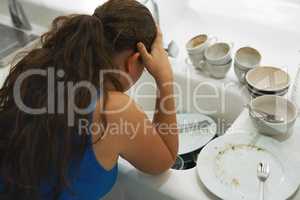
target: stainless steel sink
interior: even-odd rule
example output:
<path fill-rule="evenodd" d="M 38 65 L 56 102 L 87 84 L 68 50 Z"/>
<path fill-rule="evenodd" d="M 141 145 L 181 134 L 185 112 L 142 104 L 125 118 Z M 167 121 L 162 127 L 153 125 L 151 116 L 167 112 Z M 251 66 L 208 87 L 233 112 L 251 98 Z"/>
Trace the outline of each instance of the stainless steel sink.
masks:
<path fill-rule="evenodd" d="M 37 38 L 38 36 L 32 34 L 28 34 L 25 32 L 21 30 L 2 24 L 0 24 L 0 66 L 2 63 L 3 59 L 10 55 L 21 48 L 25 47 L 28 44 Z"/>

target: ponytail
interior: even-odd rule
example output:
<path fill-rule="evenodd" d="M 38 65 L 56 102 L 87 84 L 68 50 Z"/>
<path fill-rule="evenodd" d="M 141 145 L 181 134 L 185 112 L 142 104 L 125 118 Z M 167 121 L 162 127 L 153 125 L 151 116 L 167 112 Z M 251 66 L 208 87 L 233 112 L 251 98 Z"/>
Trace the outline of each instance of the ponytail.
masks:
<path fill-rule="evenodd" d="M 69 169 L 71 164 L 80 162 L 86 149 L 90 145 L 87 134 L 78 135 L 78 120 L 88 116 L 75 113 L 75 123 L 72 127 L 68 125 L 67 109 L 69 105 L 67 85 L 70 81 L 75 84 L 81 81 L 87 81 L 97 88 L 100 88 L 102 82 L 109 81 L 115 85 L 118 90 L 122 89 L 117 77 L 110 75 L 105 76 L 103 80 L 99 80 L 99 71 L 107 69 L 115 69 L 119 66 L 113 66 L 112 57 L 125 50 L 131 50 L 136 51 L 136 43 L 143 42 L 149 50 L 156 35 L 156 26 L 149 10 L 135 0 L 111 0 L 97 8 L 93 15 L 74 15 L 58 17 L 53 22 L 50 31 L 41 36 L 41 46 L 27 53 L 11 70 L 0 91 L 0 189 L 0 199 L 21 200 L 41 200 L 41 186 L 45 184 L 49 187 L 52 199 L 58 199 L 61 192 L 68 188 L 73 177 L 69 176 Z M 54 108 L 58 108 L 58 102 L 64 101 L 65 112 L 61 113 L 56 112 L 37 115 L 26 113 L 19 109 L 14 98 L 13 91 L 16 81 L 21 74 L 32 69 L 44 70 L 53 69 L 56 75 L 59 70 L 64 71 L 64 76 L 54 76 L 54 88 L 49 88 L 47 76 L 30 76 L 23 81 L 20 90 L 20 95 L 26 106 L 33 108 L 38 108 L 47 106 L 49 102 L 47 97 L 48 89 L 56 97 L 59 92 L 57 87 L 58 83 L 63 86 L 63 99 L 55 99 Z M 85 108 L 89 105 L 91 98 L 88 89 L 81 88 L 76 91 L 74 103 L 81 108 Z M 102 88 L 101 95 L 104 105 L 107 100 L 106 89 Z M 101 117 L 101 123 L 105 123 L 105 117 Z"/>
<path fill-rule="evenodd" d="M 87 134 L 78 134 L 78 119 L 87 118 L 87 115 L 80 115 L 75 113 L 75 126 L 69 126 L 67 109 L 69 104 L 67 83 L 71 81 L 75 84 L 81 81 L 87 81 L 99 89 L 99 71 L 106 67 L 111 66 L 111 58 L 107 50 L 103 27 L 101 20 L 95 16 L 83 15 L 73 15 L 65 17 L 60 17 L 54 20 L 51 31 L 42 36 L 42 46 L 29 52 L 11 71 L 0 91 L 0 168 L 5 188 L 3 195 L 9 197 L 9 199 L 38 200 L 40 184 L 46 181 L 51 187 L 51 193 L 56 200 L 62 191 L 69 186 L 70 177 L 67 176 L 71 162 L 80 161 L 86 148 L 89 144 Z M 59 69 L 64 71 L 64 77 L 55 77 L 55 86 L 60 82 L 64 87 L 64 98 L 60 101 L 64 101 L 65 109 L 64 113 L 47 113 L 36 115 L 26 113 L 18 109 L 12 92 L 18 76 L 30 69 L 54 70 L 56 75 Z M 44 107 L 48 105 L 47 92 L 50 88 L 47 81 L 47 77 L 41 76 L 31 76 L 23 81 L 20 93 L 22 99 L 27 106 L 34 108 Z M 74 103 L 81 108 L 86 108 L 92 100 L 89 91 L 85 88 L 77 88 Z M 57 97 L 58 91 L 56 86 L 49 91 Z M 59 100 L 55 99 L 54 105 L 56 109 Z M 59 177 L 53 181 L 52 177 Z"/>

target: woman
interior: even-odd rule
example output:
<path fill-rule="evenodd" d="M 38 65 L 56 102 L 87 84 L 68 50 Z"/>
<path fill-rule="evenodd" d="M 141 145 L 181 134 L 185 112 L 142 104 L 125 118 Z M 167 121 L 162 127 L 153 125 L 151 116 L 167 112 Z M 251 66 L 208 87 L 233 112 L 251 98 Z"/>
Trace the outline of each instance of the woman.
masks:
<path fill-rule="evenodd" d="M 54 20 L 51 30 L 42 36 L 42 45 L 28 53 L 13 67 L 0 92 L 0 133 L 1 199 L 57 199 L 62 200 L 79 199 L 98 200 L 111 190 L 116 180 L 117 174 L 117 161 L 120 156 L 128 161 L 138 169 L 148 174 L 159 174 L 170 168 L 176 159 L 178 144 L 175 109 L 172 85 L 173 79 L 171 67 L 162 45 L 162 35 L 157 29 L 149 10 L 134 0 L 111 0 L 96 9 L 93 15 L 75 15 L 60 17 Z M 154 78 L 158 89 L 155 116 L 151 122 L 145 114 L 125 92 L 137 81 L 143 72 L 145 67 Z M 93 95 L 93 88 L 97 88 L 97 96 Z"/>

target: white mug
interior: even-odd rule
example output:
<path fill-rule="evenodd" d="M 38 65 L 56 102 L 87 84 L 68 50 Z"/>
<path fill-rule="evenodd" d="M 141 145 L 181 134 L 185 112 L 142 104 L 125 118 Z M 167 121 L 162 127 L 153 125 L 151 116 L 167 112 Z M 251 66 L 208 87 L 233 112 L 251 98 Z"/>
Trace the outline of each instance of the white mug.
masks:
<path fill-rule="evenodd" d="M 232 57 L 231 52 L 234 45 L 233 43 L 232 43 L 219 42 L 215 43 L 206 48 L 205 53 L 204 51 L 204 56 L 206 63 L 208 63 L 212 65 L 225 65 L 229 63 L 232 59 Z"/>
<path fill-rule="evenodd" d="M 233 47 L 233 43 L 218 42 L 211 45 L 205 50 L 204 54 L 206 69 L 209 72 L 210 76 L 219 79 L 225 78 L 227 74 L 231 67 L 232 61 L 231 51 Z"/>
<path fill-rule="evenodd" d="M 236 52 L 234 62 L 234 69 L 235 73 L 238 78 L 240 82 L 240 83 L 244 84 L 245 82 L 245 76 L 249 70 L 250 70 L 260 65 L 261 59 L 261 55 L 258 50 L 255 49 L 251 47 L 242 47 Z"/>
<path fill-rule="evenodd" d="M 185 60 L 187 64 L 191 64 L 195 66 L 195 67 L 199 69 L 203 69 L 203 66 L 204 52 L 209 45 L 217 41 L 217 38 L 215 37 L 209 36 L 205 34 L 201 34 L 199 35 L 198 35 L 189 40 L 186 45 L 186 48 L 189 58 Z"/>
<path fill-rule="evenodd" d="M 217 79 L 221 79 L 225 78 L 230 69 L 232 64 L 232 60 L 228 62 L 228 63 L 220 65 L 217 65 L 206 63 L 206 68 L 209 73 L 210 76 Z"/>

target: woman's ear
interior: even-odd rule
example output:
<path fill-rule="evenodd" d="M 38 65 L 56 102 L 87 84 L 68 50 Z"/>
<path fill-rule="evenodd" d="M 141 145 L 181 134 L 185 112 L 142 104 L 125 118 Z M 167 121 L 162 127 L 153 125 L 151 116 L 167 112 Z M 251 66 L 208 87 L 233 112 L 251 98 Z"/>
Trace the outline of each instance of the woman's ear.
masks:
<path fill-rule="evenodd" d="M 137 81 L 143 72 L 144 70 L 144 66 L 140 60 L 140 53 L 137 52 L 128 57 L 127 62 L 125 68 L 126 71 L 134 81 Z"/>
<path fill-rule="evenodd" d="M 127 62 L 125 68 L 127 73 L 132 74 L 132 73 L 135 74 L 135 71 L 139 71 L 140 68 L 143 68 L 142 63 L 140 61 L 140 54 L 141 53 L 137 52 L 128 57 Z"/>

